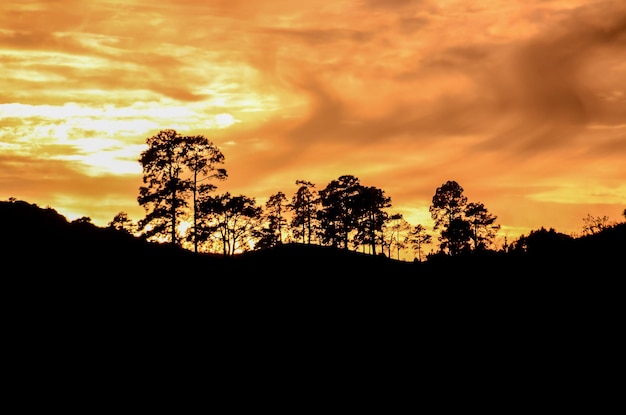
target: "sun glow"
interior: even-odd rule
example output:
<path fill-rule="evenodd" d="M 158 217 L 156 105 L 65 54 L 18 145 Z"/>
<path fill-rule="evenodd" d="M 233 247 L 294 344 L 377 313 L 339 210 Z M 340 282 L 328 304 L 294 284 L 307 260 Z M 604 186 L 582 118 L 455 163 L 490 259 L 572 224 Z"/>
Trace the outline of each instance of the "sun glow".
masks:
<path fill-rule="evenodd" d="M 576 229 L 585 213 L 599 216 L 623 211 L 626 199 L 624 123 L 626 65 L 622 57 L 626 5 L 621 0 L 572 0 L 499 2 L 494 0 L 388 1 L 345 1 L 322 4 L 268 0 L 237 2 L 192 0 L 159 2 L 4 0 L 0 3 L 0 59 L 3 71 L 0 81 L 0 198 L 15 196 L 103 221 L 121 211 L 142 213 L 136 201 L 142 173 L 138 160 L 148 138 L 163 129 L 174 129 L 183 134 L 204 134 L 225 153 L 228 178 L 218 189 L 263 200 L 280 189 L 290 197 L 296 179 L 311 180 L 319 189 L 342 174 L 355 174 L 366 184 L 382 188 L 409 223 L 432 229 L 428 207 L 435 189 L 447 180 L 457 180 L 473 201 L 480 201 L 499 218 L 508 235 L 539 225 Z"/>
<path fill-rule="evenodd" d="M 233 116 L 227 113 L 222 113 L 215 116 L 215 120 L 217 124 L 220 128 L 226 128 L 234 124 L 236 121 Z"/>

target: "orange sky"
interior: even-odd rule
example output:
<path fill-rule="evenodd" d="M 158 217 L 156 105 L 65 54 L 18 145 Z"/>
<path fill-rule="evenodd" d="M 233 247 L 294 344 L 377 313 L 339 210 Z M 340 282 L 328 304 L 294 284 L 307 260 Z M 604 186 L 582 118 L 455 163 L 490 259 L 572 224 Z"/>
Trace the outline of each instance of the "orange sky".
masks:
<path fill-rule="evenodd" d="M 145 214 L 136 201 L 142 173 L 138 159 L 148 137 L 170 127 L 183 134 L 204 134 L 224 152 L 229 179 L 218 184 L 218 193 L 245 194 L 263 204 L 269 195 L 281 190 L 291 199 L 297 178 L 314 182 L 319 190 L 344 173 L 354 175 L 365 185 L 380 187 L 392 200 L 392 213 L 402 213 L 410 223 L 432 227 L 428 207 L 437 188 L 450 179 L 459 182 L 470 202 L 482 202 L 502 226 L 500 236 L 512 240 L 542 226 L 566 233 L 580 233 L 586 214 L 620 220 L 626 205 L 626 2 L 622 0 L 361 0 L 320 2 L 289 0 L 3 0 L 0 6 L 0 200 L 12 197 L 54 208 L 70 220 L 85 215 L 103 227 L 121 210 L 136 220 Z"/>

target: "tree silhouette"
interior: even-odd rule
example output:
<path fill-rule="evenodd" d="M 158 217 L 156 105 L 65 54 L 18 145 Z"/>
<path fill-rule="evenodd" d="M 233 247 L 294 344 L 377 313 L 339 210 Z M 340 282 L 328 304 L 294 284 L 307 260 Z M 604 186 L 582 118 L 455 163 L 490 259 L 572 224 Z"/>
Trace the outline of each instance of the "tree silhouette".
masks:
<path fill-rule="evenodd" d="M 309 181 L 301 180 L 297 180 L 295 184 L 300 185 L 297 191 L 288 207 L 293 211 L 292 220 L 290 226 L 293 234 L 296 239 L 302 238 L 302 243 L 311 244 L 311 240 L 314 226 L 312 222 L 316 219 L 317 211 L 317 207 L 319 200 L 314 189 L 315 185 Z"/>
<path fill-rule="evenodd" d="M 393 243 L 396 247 L 397 255 L 397 259 L 400 260 L 400 250 L 407 248 L 407 242 L 408 234 L 411 230 L 411 224 L 400 214 L 400 218 L 397 218 L 397 214 L 392 227 L 394 234 Z"/>
<path fill-rule="evenodd" d="M 185 168 L 185 151 L 184 138 L 173 129 L 161 130 L 158 134 L 147 139 L 148 149 L 142 152 L 139 160 L 143 169 L 143 182 L 146 186 L 141 186 L 137 202 L 146 210 L 146 217 L 138 223 L 148 238 L 155 236 L 169 236 L 171 245 L 178 245 L 178 237 L 177 228 L 179 224 L 179 218 L 187 204 L 184 196 L 191 189 L 189 180 L 183 180 L 181 176 Z"/>
<path fill-rule="evenodd" d="M 610 226 L 609 224 L 609 220 L 608 216 L 594 217 L 589 213 L 583 220 L 584 225 L 583 226 L 583 234 L 587 235 L 591 235 L 599 233 Z"/>
<path fill-rule="evenodd" d="M 139 161 L 142 165 L 144 186 L 140 187 L 138 202 L 146 212 L 146 216 L 139 224 L 140 229 L 144 230 L 146 237 L 168 237 L 172 245 L 179 245 L 178 229 L 182 216 L 189 205 L 187 199 L 190 193 L 193 195 L 194 237 L 194 246 L 196 246 L 196 195 L 213 191 L 215 187 L 209 184 L 198 185 L 198 181 L 210 178 L 224 179 L 227 171 L 214 167 L 223 162 L 224 158 L 220 151 L 204 136 L 183 136 L 172 129 L 166 129 L 147 139 L 148 148 L 142 152 Z"/>
<path fill-rule="evenodd" d="M 376 251 L 377 233 L 381 232 L 384 225 L 388 218 L 388 213 L 382 210 L 391 206 L 391 198 L 386 196 L 383 190 L 372 186 L 368 187 L 362 186 L 357 186 L 355 195 L 352 200 L 353 206 L 352 212 L 355 220 L 355 226 L 357 233 L 354 238 L 357 244 L 364 243 L 370 245 L 372 254 L 376 256 Z"/>
<path fill-rule="evenodd" d="M 262 208 L 256 206 L 256 200 L 243 195 L 233 196 L 229 192 L 214 197 L 208 196 L 199 203 L 198 237 L 200 242 L 215 237 L 221 242 L 223 256 L 231 256 L 239 250 L 244 251 L 251 249 L 250 244 L 254 236 L 254 231 L 257 227 L 261 217 Z"/>
<path fill-rule="evenodd" d="M 474 250 L 485 249 L 491 244 L 500 228 L 500 225 L 495 224 L 497 217 L 490 214 L 485 206 L 481 203 L 468 203 L 464 211 L 464 215 L 471 225 L 471 236 L 474 246 Z"/>
<path fill-rule="evenodd" d="M 467 197 L 463 196 L 463 189 L 456 181 L 449 181 L 437 189 L 429 209 L 435 224 L 434 229 L 441 229 L 439 240 L 441 250 L 446 251 L 452 255 L 456 255 L 473 247 L 474 250 L 484 250 L 492 243 L 501 225 L 495 223 L 497 217 L 488 212 L 483 203 L 468 203 Z"/>
<path fill-rule="evenodd" d="M 468 252 L 471 248 L 471 242 L 473 234 L 471 224 L 470 222 L 462 218 L 454 218 L 450 224 L 441 232 L 441 246 L 442 250 L 447 250 L 452 255 L 457 255 L 463 252 Z"/>
<path fill-rule="evenodd" d="M 381 230 L 378 234 L 377 238 L 377 242 L 381 248 L 381 252 L 387 256 L 387 257 L 391 257 L 391 248 L 395 241 L 395 230 L 393 226 L 389 226 L 389 224 L 392 220 L 393 214 L 392 216 L 388 216 L 386 221 L 383 225 Z M 401 216 L 400 214 L 397 215 Z"/>
<path fill-rule="evenodd" d="M 429 209 L 431 216 L 435 222 L 434 229 L 438 229 L 442 227 L 447 227 L 455 219 L 462 216 L 463 211 L 467 203 L 467 197 L 463 195 L 464 189 L 455 181 L 448 181 L 437 189 L 435 194 L 432 199 L 432 203 Z"/>
<path fill-rule="evenodd" d="M 418 261 L 422 262 L 421 261 L 421 252 L 423 246 L 430 243 L 432 239 L 431 235 L 427 233 L 426 229 L 423 225 L 419 224 L 412 228 L 407 238 L 407 242 L 412 245 L 413 249 L 417 250 L 418 257 Z"/>
<path fill-rule="evenodd" d="M 387 215 L 387 218 L 378 236 L 378 242 L 381 246 L 382 253 L 386 253 L 387 257 L 391 257 L 391 247 L 395 244 L 397 237 L 398 225 L 403 218 L 402 214 L 399 213 L 395 214 Z"/>
<path fill-rule="evenodd" d="M 207 183 L 203 183 L 199 184 L 199 182 L 211 179 L 224 180 L 228 177 L 225 169 L 215 167 L 224 163 L 225 158 L 217 146 L 210 141 L 205 136 L 199 135 L 193 136 L 185 137 L 185 144 L 188 150 L 184 153 L 186 165 L 192 173 L 191 184 L 193 199 L 193 214 L 192 237 L 195 252 L 198 252 L 197 227 L 197 218 L 198 196 L 213 192 L 216 188 L 215 184 Z"/>
<path fill-rule="evenodd" d="M 464 230 L 466 226 L 458 222 L 463 220 L 463 212 L 467 203 L 467 198 L 463 194 L 463 188 L 455 181 L 448 181 L 437 189 L 432 199 L 432 203 L 429 209 L 431 216 L 435 223 L 434 230 L 442 229 L 439 239 L 441 243 L 440 247 L 443 251 L 446 247 L 454 252 L 467 241 L 465 239 L 468 236 Z M 455 241 L 448 238 L 465 238 L 462 240 Z M 455 224 L 453 229 L 448 230 L 453 223 Z"/>
<path fill-rule="evenodd" d="M 71 221 L 72 224 L 92 224 L 92 220 L 90 217 L 86 216 L 82 216 Z"/>
<path fill-rule="evenodd" d="M 407 234 L 411 229 L 411 225 L 404 219 L 403 215 L 399 213 L 396 213 L 389 216 L 386 221 L 380 234 L 379 240 L 383 250 L 387 249 L 387 256 L 391 258 L 391 250 L 393 246 L 395 248 L 398 261 L 400 258 L 400 251 L 406 247 L 408 235 Z"/>
<path fill-rule="evenodd" d="M 553 228 L 546 230 L 543 226 L 540 229 L 531 231 L 528 236 L 522 234 L 512 245 L 512 251 L 526 253 L 534 255 L 549 256 L 558 253 L 562 253 L 569 249 L 569 244 L 574 238 L 566 234 L 558 232 Z"/>
<path fill-rule="evenodd" d="M 114 229 L 118 231 L 122 231 L 131 234 L 135 233 L 135 225 L 126 212 L 122 211 L 117 214 L 114 217 L 107 225 L 109 228 Z"/>
<path fill-rule="evenodd" d="M 336 180 L 332 180 L 325 188 L 320 190 L 319 194 L 322 208 L 317 213 L 320 224 L 322 236 L 322 243 L 328 244 L 333 247 L 341 247 L 348 250 L 349 234 L 356 226 L 356 216 L 354 215 L 355 205 L 355 199 L 359 194 L 361 186 L 358 178 L 351 175 L 342 175 Z"/>
<path fill-rule="evenodd" d="M 255 236 L 259 239 L 255 245 L 255 249 L 260 249 L 269 248 L 283 243 L 282 235 L 283 233 L 283 228 L 286 224 L 286 220 L 284 217 L 286 195 L 280 191 L 272 195 L 271 195 L 266 203 L 263 214 L 266 226 L 255 232 Z"/>

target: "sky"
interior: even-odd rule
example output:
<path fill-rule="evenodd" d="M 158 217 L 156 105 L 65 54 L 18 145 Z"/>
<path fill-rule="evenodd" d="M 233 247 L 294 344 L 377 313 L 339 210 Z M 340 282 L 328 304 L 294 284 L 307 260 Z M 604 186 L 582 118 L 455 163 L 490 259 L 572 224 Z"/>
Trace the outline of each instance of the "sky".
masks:
<path fill-rule="evenodd" d="M 569 234 L 581 233 L 586 215 L 620 221 L 626 205 L 626 0 L 357 0 L 309 1 L 287 0 L 2 0 L 0 10 L 0 200 L 12 197 L 55 209 L 70 220 L 87 215 L 96 225 L 105 226 L 121 211 L 135 221 L 146 215 L 137 202 L 143 172 L 138 160 L 148 138 L 163 129 L 174 129 L 184 135 L 204 134 L 224 153 L 228 179 L 217 183 L 217 192 L 254 197 L 259 205 L 280 190 L 290 199 L 297 189 L 296 180 L 312 181 L 318 190 L 343 174 L 356 176 L 363 185 L 379 187 L 392 201 L 391 213 L 401 213 L 409 223 L 433 228 L 429 210 L 436 189 L 451 179 L 459 184 L 470 202 L 483 203 L 501 226 L 498 238 L 510 241 L 541 227 Z"/>

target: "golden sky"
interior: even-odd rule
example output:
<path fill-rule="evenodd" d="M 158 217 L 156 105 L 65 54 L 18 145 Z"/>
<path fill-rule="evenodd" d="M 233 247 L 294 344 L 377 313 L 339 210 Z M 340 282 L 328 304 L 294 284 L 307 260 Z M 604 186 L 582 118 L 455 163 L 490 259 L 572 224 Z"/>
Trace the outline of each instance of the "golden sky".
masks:
<path fill-rule="evenodd" d="M 566 233 L 580 233 L 586 214 L 620 220 L 626 205 L 626 0 L 344 0 L 322 1 L 274 0 L 2 0 L 0 8 L 0 200 L 14 197 L 57 210 L 71 220 L 84 215 L 103 227 L 121 210 L 137 221 L 145 214 L 136 201 L 142 174 L 138 159 L 148 137 L 170 127 L 182 134 L 204 134 L 224 152 L 229 179 L 218 184 L 218 193 L 245 194 L 263 204 L 269 195 L 282 190 L 290 199 L 297 188 L 296 179 L 312 181 L 319 190 L 344 173 L 358 177 L 363 185 L 380 187 L 392 201 L 392 213 L 402 213 L 410 223 L 432 226 L 428 209 L 437 188 L 450 179 L 459 182 L 470 202 L 481 202 L 496 217 L 509 241 L 542 226 Z"/>

